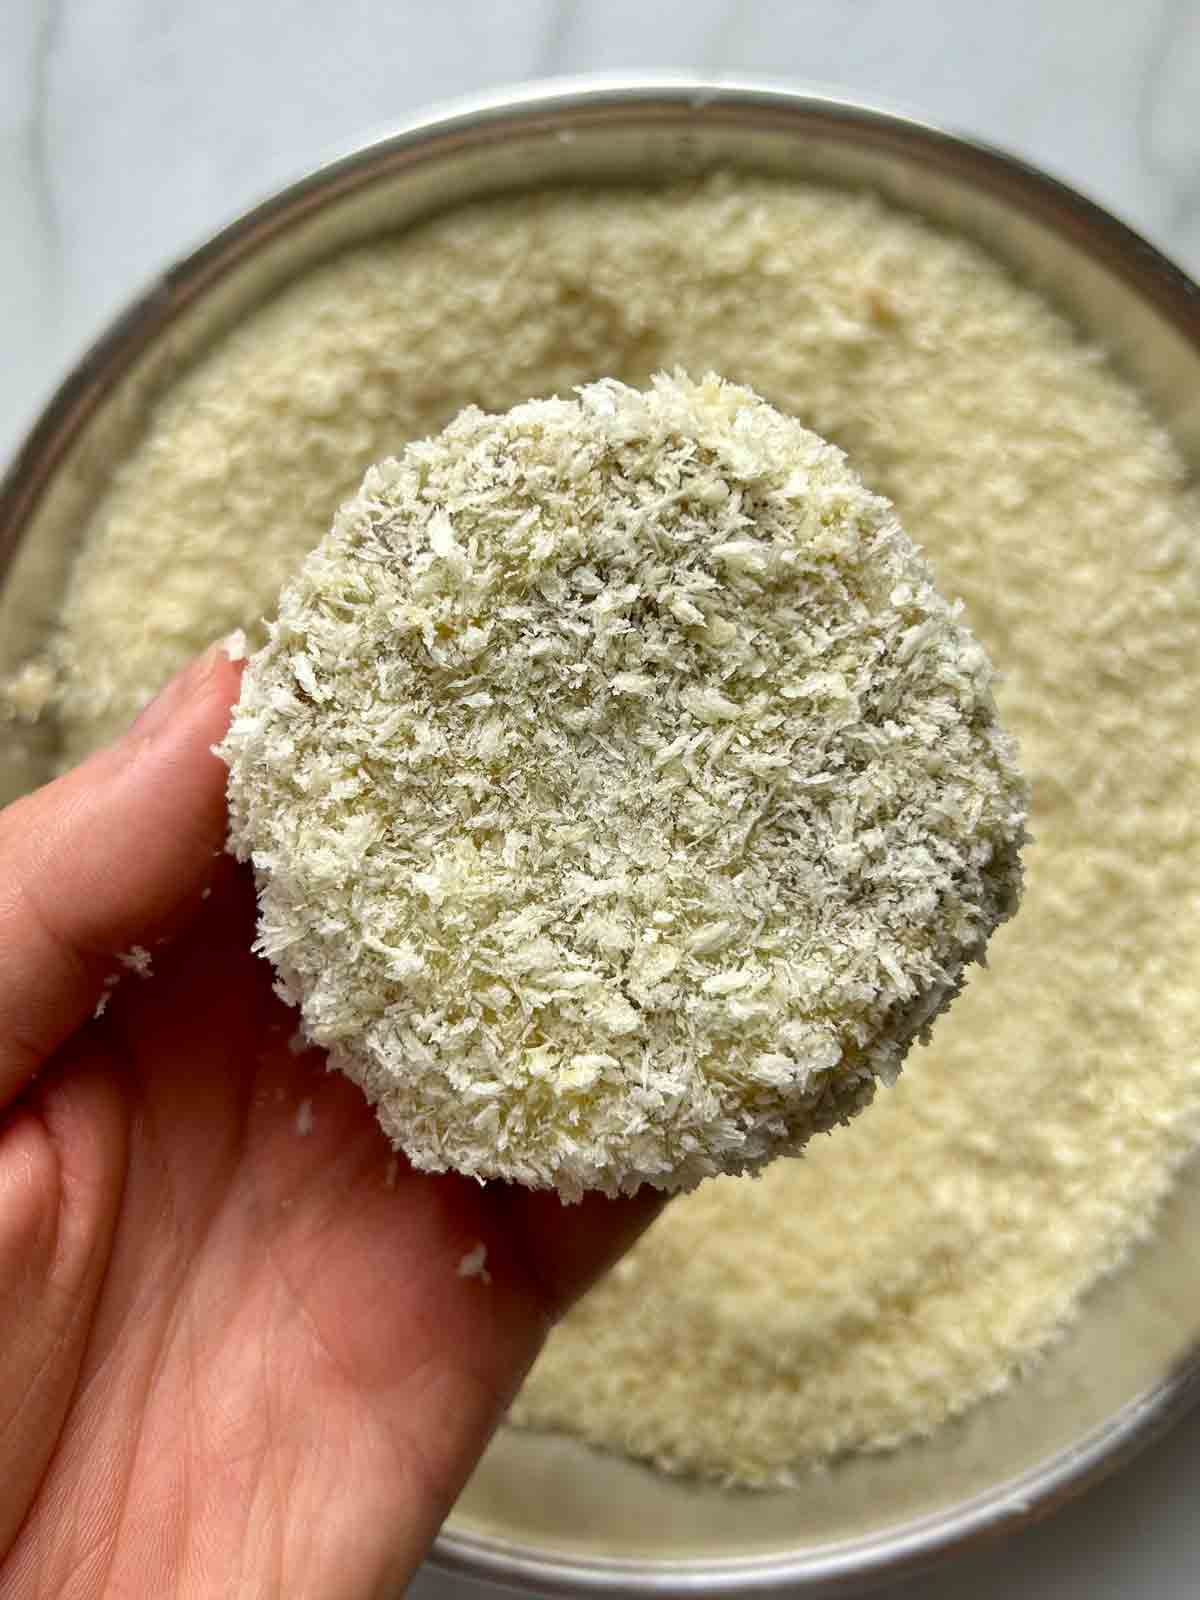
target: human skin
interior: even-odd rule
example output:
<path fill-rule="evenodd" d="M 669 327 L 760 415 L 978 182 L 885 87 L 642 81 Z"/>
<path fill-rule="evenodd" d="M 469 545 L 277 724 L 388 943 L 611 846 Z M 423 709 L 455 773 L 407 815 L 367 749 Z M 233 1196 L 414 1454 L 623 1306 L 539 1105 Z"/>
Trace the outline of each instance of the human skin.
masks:
<path fill-rule="evenodd" d="M 358 1089 L 326 1069 L 320 1052 L 291 1053 L 296 1017 L 274 996 L 268 964 L 250 954 L 255 900 L 247 873 L 223 855 L 225 770 L 210 750 L 225 731 L 239 667 L 216 647 L 172 682 L 121 741 L 0 814 L 0 1597 L 381 1596 L 398 1592 L 416 1567 L 556 1317 L 645 1227 L 658 1203 L 651 1195 L 563 1208 L 555 1195 L 417 1174 L 391 1153 Z M 143 982 L 115 959 L 135 944 L 151 950 L 154 974 Z M 456 1268 L 482 1242 L 490 1281 Z M 112 972 L 123 971 L 100 1018 L 92 1014 Z"/>

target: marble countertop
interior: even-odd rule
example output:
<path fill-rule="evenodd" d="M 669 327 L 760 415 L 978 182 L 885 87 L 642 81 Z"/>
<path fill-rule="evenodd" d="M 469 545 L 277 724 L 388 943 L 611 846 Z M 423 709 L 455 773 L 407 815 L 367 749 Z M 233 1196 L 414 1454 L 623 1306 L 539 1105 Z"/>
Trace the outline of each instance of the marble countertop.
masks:
<path fill-rule="evenodd" d="M 432 101 L 535 77 L 602 70 L 690 69 L 710 74 L 763 74 L 897 106 L 1004 145 L 1076 184 L 1122 216 L 1195 274 L 1200 272 L 1200 0 L 1150 0 L 1127 6 L 1072 0 L 656 0 L 446 0 L 439 6 L 408 0 L 280 0 L 268 6 L 228 0 L 0 0 L 0 211 L 6 222 L 0 260 L 0 458 L 6 455 L 70 361 L 144 280 L 237 211 L 309 166 L 397 123 Z M 1033 1600 L 1117 1600 L 1141 1589 L 1161 1600 L 1191 1599 L 1200 1587 L 1200 1420 L 1182 1427 L 1123 1473 L 1038 1528 L 882 1593 L 886 1600 L 999 1600 L 1019 1591 Z M 423 1600 L 462 1600 L 479 1591 L 425 1574 L 411 1591 Z"/>

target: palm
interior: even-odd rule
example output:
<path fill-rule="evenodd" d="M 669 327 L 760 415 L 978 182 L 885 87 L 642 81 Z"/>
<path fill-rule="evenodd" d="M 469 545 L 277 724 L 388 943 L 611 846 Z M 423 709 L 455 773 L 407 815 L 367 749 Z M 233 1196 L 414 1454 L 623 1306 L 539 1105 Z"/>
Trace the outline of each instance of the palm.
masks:
<path fill-rule="evenodd" d="M 153 982 L 123 981 L 103 1022 L 78 1035 L 67 1070 L 46 1093 L 60 1098 L 59 1125 L 90 1140 L 78 1163 L 94 1175 L 86 1190 L 101 1255 L 109 1205 L 120 1195 L 112 1247 L 91 1315 L 74 1402 L 13 1555 L 17 1569 L 53 1548 L 59 1572 L 38 1571 L 51 1593 L 70 1572 L 103 1568 L 104 1583 L 85 1592 L 155 1592 L 199 1550 L 209 1571 L 254 1573 L 273 1593 L 368 1592 L 414 1565 L 534 1353 L 550 1317 L 625 1245 L 650 1214 L 649 1205 L 599 1203 L 564 1211 L 555 1198 L 415 1174 L 394 1159 L 360 1094 L 312 1052 L 298 1057 L 288 1048 L 296 1018 L 273 996 L 267 966 L 247 955 L 253 905 L 244 876 L 229 866 L 190 929 L 156 954 Z M 457 1265 L 481 1241 L 492 1281 L 458 1275 Z M 71 1096 L 88 1098 L 88 1114 L 72 1117 Z"/>

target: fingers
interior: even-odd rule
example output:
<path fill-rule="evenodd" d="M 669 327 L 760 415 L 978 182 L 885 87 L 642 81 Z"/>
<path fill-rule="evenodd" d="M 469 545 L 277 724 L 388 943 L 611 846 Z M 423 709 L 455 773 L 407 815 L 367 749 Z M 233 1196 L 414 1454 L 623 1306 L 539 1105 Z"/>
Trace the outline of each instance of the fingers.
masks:
<path fill-rule="evenodd" d="M 515 1238 L 522 1240 L 525 1262 L 551 1320 L 559 1318 L 629 1248 L 660 1212 L 669 1197 L 645 1184 L 633 1197 L 611 1200 L 600 1194 L 587 1194 L 578 1205 L 564 1206 L 555 1193 L 507 1186 L 504 1197 Z"/>
<path fill-rule="evenodd" d="M 58 1059 L 32 1092 L 0 1121 L 0 1351 L 0 1552 L 0 1565 L 37 1493 L 60 1434 L 73 1395 L 108 1261 L 122 1193 L 126 1122 L 115 1080 L 105 1069 L 102 1058 Z"/>
<path fill-rule="evenodd" d="M 0 812 L 0 1110 L 7 1104 L 52 1052 L 94 1011 L 104 981 L 132 945 L 152 945 L 185 907 L 196 903 L 223 846 L 225 827 L 225 767 L 210 751 L 224 733 L 240 679 L 239 667 L 216 646 L 174 679 L 119 742 L 95 754 L 73 771 Z"/>

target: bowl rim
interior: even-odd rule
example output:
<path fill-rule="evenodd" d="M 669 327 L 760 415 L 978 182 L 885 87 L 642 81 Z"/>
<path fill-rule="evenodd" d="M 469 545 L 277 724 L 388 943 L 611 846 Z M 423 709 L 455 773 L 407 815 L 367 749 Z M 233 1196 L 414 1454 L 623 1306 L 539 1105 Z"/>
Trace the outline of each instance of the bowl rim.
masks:
<path fill-rule="evenodd" d="M 851 1595 L 921 1573 L 962 1551 L 1035 1525 L 1128 1463 L 1183 1418 L 1200 1400 L 1200 1350 L 1074 1443 L 1003 1484 L 985 1490 L 947 1511 L 937 1511 L 854 1538 L 800 1552 L 695 1560 L 537 1554 L 500 1539 L 444 1527 L 430 1552 L 429 1565 L 444 1573 L 554 1596 L 655 1597 L 713 1595 L 734 1597 L 801 1592 L 815 1596 Z"/>
<path fill-rule="evenodd" d="M 445 156 L 459 146 L 498 136 L 506 121 L 521 133 L 561 131 L 562 125 L 625 120 L 631 111 L 681 123 L 702 114 L 707 120 L 806 121 L 872 145 L 920 151 L 923 161 L 1003 196 L 1017 197 L 1052 226 L 1083 243 L 1089 254 L 1126 282 L 1193 343 L 1200 347 L 1200 286 L 1128 224 L 1059 178 L 986 141 L 950 130 L 916 115 L 832 92 L 818 92 L 769 78 L 661 72 L 649 74 L 611 73 L 530 80 L 434 105 L 373 138 L 356 142 L 249 206 L 191 250 L 178 255 L 115 314 L 58 383 L 17 444 L 0 476 L 0 580 L 57 467 L 91 415 L 141 353 L 197 298 L 267 241 L 331 200 L 366 187 L 398 168 Z"/>
<path fill-rule="evenodd" d="M 256 203 L 165 268 L 107 324 L 50 395 L 0 476 L 0 581 L 59 466 L 97 408 L 138 358 L 187 307 L 268 240 L 331 200 L 361 189 L 410 164 L 441 158 L 461 147 L 510 133 L 530 134 L 642 117 L 684 123 L 697 118 L 826 129 L 860 144 L 898 149 L 1002 198 L 1014 199 L 1129 285 L 1200 352 L 1200 286 L 1139 233 L 1081 191 L 1014 154 L 904 111 L 767 78 L 659 73 L 544 78 L 440 103 L 366 141 L 359 141 Z M 966 1546 L 1035 1523 L 1125 1463 L 1175 1423 L 1200 1397 L 1199 1348 L 1079 1440 L 1006 1483 L 982 1491 L 960 1505 L 806 1552 L 696 1560 L 546 1554 L 487 1535 L 444 1527 L 432 1547 L 429 1564 L 445 1573 L 555 1595 L 753 1595 L 802 1588 L 811 1594 L 844 1594 L 918 1571 Z"/>

